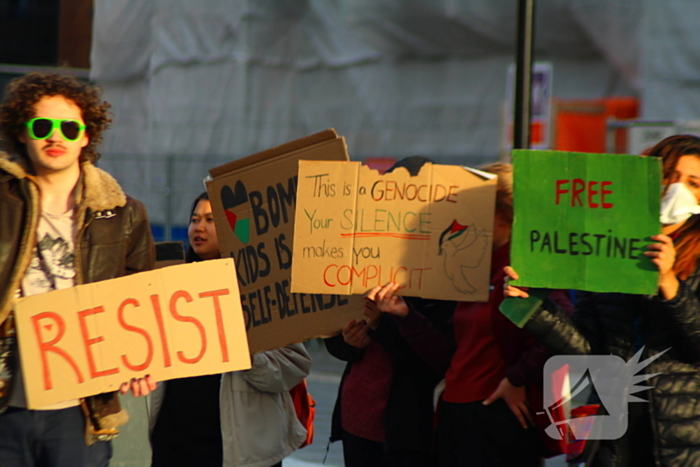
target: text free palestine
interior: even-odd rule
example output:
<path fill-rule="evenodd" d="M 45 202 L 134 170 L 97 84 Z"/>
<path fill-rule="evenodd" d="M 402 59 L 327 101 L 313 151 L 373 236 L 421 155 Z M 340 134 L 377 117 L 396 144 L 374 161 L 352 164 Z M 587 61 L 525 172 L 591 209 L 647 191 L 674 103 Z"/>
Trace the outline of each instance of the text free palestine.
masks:
<path fill-rule="evenodd" d="M 612 229 L 605 234 L 599 234 L 571 232 L 567 233 L 555 231 L 554 232 L 530 230 L 530 252 L 562 254 L 573 256 L 581 255 L 603 256 L 609 258 L 638 259 L 643 247 L 641 238 L 622 238 L 612 235 Z"/>

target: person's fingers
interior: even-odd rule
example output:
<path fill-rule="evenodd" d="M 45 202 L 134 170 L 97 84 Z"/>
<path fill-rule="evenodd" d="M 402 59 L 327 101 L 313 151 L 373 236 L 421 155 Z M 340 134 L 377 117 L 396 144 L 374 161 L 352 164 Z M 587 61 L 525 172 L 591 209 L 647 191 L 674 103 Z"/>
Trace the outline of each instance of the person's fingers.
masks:
<path fill-rule="evenodd" d="M 366 325 L 364 322 L 360 321 L 348 331 L 348 336 L 356 336 L 361 332 L 362 328 Z"/>
<path fill-rule="evenodd" d="M 519 276 L 511 266 L 507 266 L 503 269 L 506 275 L 509 279 L 515 280 L 519 279 Z"/>
<path fill-rule="evenodd" d="M 139 397 L 140 395 L 140 389 L 138 380 L 136 378 L 132 378 L 130 382 L 130 388 L 132 393 L 134 397 Z"/>
<path fill-rule="evenodd" d="M 348 341 L 354 339 L 357 334 L 357 326 L 354 326 L 350 328 L 344 335 L 345 340 Z"/>
<path fill-rule="evenodd" d="M 394 293 L 400 288 L 400 284 L 393 282 L 388 282 L 377 295 L 383 303 L 390 303 L 390 300 L 394 297 Z"/>
<path fill-rule="evenodd" d="M 365 294 L 365 298 L 371 300 L 375 300 L 376 295 L 379 290 L 381 290 L 382 287 L 380 286 L 376 286 L 370 290 Z"/>
<path fill-rule="evenodd" d="M 344 338 L 347 343 L 353 346 L 358 347 L 362 346 L 362 342 L 367 335 L 367 331 L 369 327 L 365 322 L 360 322 L 350 330 Z"/>
<path fill-rule="evenodd" d="M 525 418 L 521 412 L 520 408 L 517 405 L 513 403 L 508 403 L 508 405 L 510 409 L 511 410 L 518 420 L 521 426 L 526 430 L 528 426 Z"/>
<path fill-rule="evenodd" d="M 672 246 L 673 244 L 673 240 L 670 236 L 662 234 L 659 234 L 651 236 L 652 241 L 660 242 L 664 244 Z"/>
<path fill-rule="evenodd" d="M 150 392 L 155 391 L 157 388 L 157 381 L 150 375 L 145 376 L 145 380 L 148 386 Z"/>
<path fill-rule="evenodd" d="M 504 290 L 504 295 L 505 297 L 516 298 L 527 298 L 530 296 L 529 295 L 526 290 L 513 286 L 507 286 Z"/>
<path fill-rule="evenodd" d="M 381 312 L 381 311 L 377 305 L 377 303 L 373 301 L 366 300 L 365 302 L 364 313 L 367 316 L 377 316 L 382 313 Z"/>
<path fill-rule="evenodd" d="M 531 426 L 535 426 L 535 422 L 531 412 L 527 404 L 523 403 L 521 407 L 521 410 L 524 415 L 528 421 L 530 425 Z"/>
<path fill-rule="evenodd" d="M 150 392 L 149 384 L 148 383 L 145 378 L 139 378 L 137 381 L 139 389 L 139 395 L 142 396 L 147 396 Z"/>
<path fill-rule="evenodd" d="M 123 383 L 122 383 L 120 387 L 120 393 L 123 395 L 127 394 L 129 391 L 129 383 L 127 382 Z"/>
<path fill-rule="evenodd" d="M 383 303 L 385 302 L 385 298 L 389 290 L 389 285 L 390 287 L 391 281 L 380 288 L 380 290 L 376 293 L 375 297 L 375 301 L 379 304 L 379 303 Z"/>
<path fill-rule="evenodd" d="M 392 283 L 391 287 L 390 288 L 390 293 L 392 298 L 399 298 L 394 294 L 400 289 L 401 285 L 398 283 Z"/>
<path fill-rule="evenodd" d="M 502 397 L 502 395 L 500 391 L 501 389 L 502 384 L 499 384 L 499 385 L 489 397 L 483 401 L 483 405 L 489 405 L 495 401 Z"/>
<path fill-rule="evenodd" d="M 343 328 L 341 332 L 344 337 L 348 331 L 355 325 L 355 319 L 351 319 Z"/>

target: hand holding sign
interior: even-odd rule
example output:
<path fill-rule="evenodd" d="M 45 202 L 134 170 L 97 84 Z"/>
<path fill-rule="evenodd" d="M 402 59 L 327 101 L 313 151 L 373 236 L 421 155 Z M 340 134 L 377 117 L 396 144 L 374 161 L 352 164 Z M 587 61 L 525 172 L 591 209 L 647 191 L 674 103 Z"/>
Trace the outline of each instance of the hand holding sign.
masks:
<path fill-rule="evenodd" d="M 515 280 L 520 279 L 518 275 L 512 267 L 507 266 L 503 269 L 506 275 L 506 279 L 504 282 L 504 297 L 509 298 L 528 298 L 527 287 L 517 287 L 509 284 L 510 280 Z"/>
<path fill-rule="evenodd" d="M 373 296 L 378 309 L 383 312 L 392 314 L 400 318 L 407 316 L 409 312 L 409 308 L 401 296 L 394 295 L 399 290 L 400 286 L 398 283 L 390 282 L 381 287 L 374 287 L 368 294 L 368 296 Z"/>
<path fill-rule="evenodd" d="M 155 381 L 240 370 L 250 368 L 250 356 L 246 338 L 235 270 L 232 259 L 220 259 L 171 267 L 23 298 L 16 303 L 16 316 L 23 373 L 29 408 L 40 408 L 58 402 L 119 390 L 123 393 L 131 389 L 135 396 L 146 395 L 155 388 Z"/>
<path fill-rule="evenodd" d="M 342 335 L 345 342 L 354 347 L 360 349 L 366 348 L 370 344 L 370 339 L 368 333 L 369 326 L 363 321 L 350 320 L 342 330 Z"/>
<path fill-rule="evenodd" d="M 145 376 L 147 377 L 134 379 L 133 378 L 130 382 L 126 382 L 121 385 L 120 390 L 121 394 L 124 395 L 128 393 L 130 389 L 134 397 L 146 396 L 148 395 L 157 388 L 157 384 L 155 380 L 149 375 Z"/>
<path fill-rule="evenodd" d="M 378 328 L 382 313 L 377 306 L 376 302 L 368 296 L 366 296 L 364 309 L 365 321 L 371 328 L 376 330 Z"/>

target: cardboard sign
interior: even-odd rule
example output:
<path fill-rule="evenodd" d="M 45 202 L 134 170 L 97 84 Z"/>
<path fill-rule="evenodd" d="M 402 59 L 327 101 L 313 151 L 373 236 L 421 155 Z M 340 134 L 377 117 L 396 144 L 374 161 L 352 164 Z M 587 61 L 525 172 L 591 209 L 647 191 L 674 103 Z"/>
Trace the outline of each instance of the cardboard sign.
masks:
<path fill-rule="evenodd" d="M 210 170 L 214 180 L 206 184 L 212 206 L 222 256 L 235 258 L 237 267 L 243 308 L 251 353 L 272 349 L 318 337 L 336 334 L 349 320 L 363 318 L 363 300 L 333 293 L 327 296 L 290 293 L 290 281 L 297 184 L 298 161 L 302 159 L 321 160 L 348 160 L 345 141 L 331 129 Z"/>
<path fill-rule="evenodd" d="M 299 171 L 298 205 L 294 241 L 294 258 L 292 272 L 292 288 L 293 292 L 359 294 L 390 281 L 402 284 L 399 294 L 449 300 L 486 301 L 488 297 L 496 186 L 495 175 L 488 179 L 464 167 L 426 164 L 415 178 L 403 167 L 383 175 L 357 162 L 327 162 L 301 161 Z"/>
<path fill-rule="evenodd" d="M 512 238 L 511 263 L 521 278 L 513 284 L 522 286 L 640 294 L 655 294 L 659 271 L 643 253 L 650 242 L 650 236 L 660 233 L 661 162 L 659 158 L 624 155 L 592 154 L 552 151 L 514 150 L 513 154 L 514 174 L 514 201 L 515 215 Z"/>
<path fill-rule="evenodd" d="M 29 408 L 38 408 L 64 401 L 117 390 L 121 383 L 150 374 L 158 381 L 177 378 L 220 373 L 250 368 L 250 358 L 242 316 L 234 265 L 230 258 L 170 267 L 19 299 L 15 307 L 19 346 L 26 393 Z"/>

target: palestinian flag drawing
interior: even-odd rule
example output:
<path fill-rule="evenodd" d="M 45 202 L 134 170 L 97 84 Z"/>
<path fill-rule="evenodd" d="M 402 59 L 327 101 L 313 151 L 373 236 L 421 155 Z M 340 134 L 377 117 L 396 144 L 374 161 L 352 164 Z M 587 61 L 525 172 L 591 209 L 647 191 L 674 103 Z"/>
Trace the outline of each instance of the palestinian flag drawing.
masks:
<path fill-rule="evenodd" d="M 250 239 L 250 218 L 238 218 L 238 216 L 234 211 L 240 206 L 248 202 L 249 200 L 247 191 L 243 182 L 239 180 L 236 182 L 233 191 L 229 185 L 223 186 L 220 193 L 223 208 L 229 225 L 236 236 L 246 245 Z"/>

